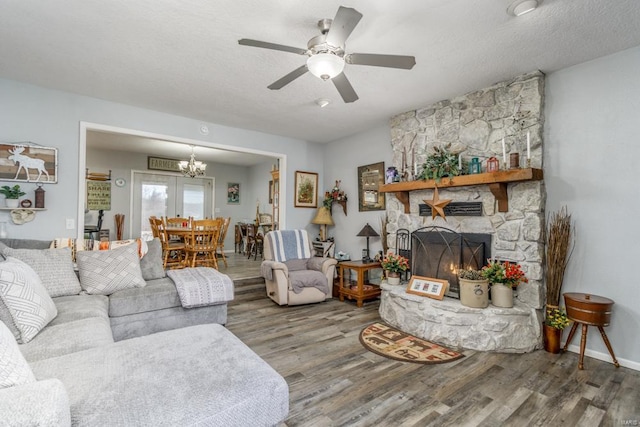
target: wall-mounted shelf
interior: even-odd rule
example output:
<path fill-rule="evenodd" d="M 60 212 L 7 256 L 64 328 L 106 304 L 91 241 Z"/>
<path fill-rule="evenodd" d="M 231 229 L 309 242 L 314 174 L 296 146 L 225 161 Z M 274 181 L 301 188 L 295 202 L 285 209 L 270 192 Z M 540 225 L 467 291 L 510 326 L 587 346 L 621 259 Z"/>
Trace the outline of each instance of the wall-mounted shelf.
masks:
<path fill-rule="evenodd" d="M 386 193 L 395 193 L 396 198 L 405 206 L 405 213 L 410 213 L 409 192 L 427 189 L 439 188 L 460 187 L 465 186 L 488 185 L 490 190 L 498 202 L 498 212 L 508 212 L 508 207 L 507 184 L 511 182 L 518 182 L 539 180 L 543 180 L 543 170 L 534 168 L 525 168 L 503 171 L 459 176 L 451 178 L 442 178 L 440 182 L 433 180 L 425 180 L 411 181 L 388 184 L 383 184 L 379 186 L 379 192 Z"/>
<path fill-rule="evenodd" d="M 43 211 L 47 209 L 45 208 L 24 208 L 18 207 L 16 208 L 0 207 L 0 211 L 8 211 L 12 214 L 17 211 L 29 211 L 29 213 L 33 213 L 33 217 L 35 217 L 36 210 L 37 211 Z M 12 220 L 14 224 L 21 225 L 27 222 L 31 222 L 31 219 L 27 220 L 26 221 L 24 217 L 21 217 L 21 220 L 16 221 L 16 217 L 13 216 L 15 215 L 10 215 L 12 216 Z"/>
<path fill-rule="evenodd" d="M 347 201 L 345 200 L 334 200 L 332 203 L 332 207 L 334 203 L 336 203 L 342 206 L 345 216 L 347 216 Z"/>

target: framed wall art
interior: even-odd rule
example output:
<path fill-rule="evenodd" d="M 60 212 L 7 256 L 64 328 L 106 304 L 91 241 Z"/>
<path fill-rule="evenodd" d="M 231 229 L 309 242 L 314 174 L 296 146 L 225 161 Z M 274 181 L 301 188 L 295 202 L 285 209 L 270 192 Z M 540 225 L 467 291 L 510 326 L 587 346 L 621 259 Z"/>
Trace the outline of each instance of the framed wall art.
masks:
<path fill-rule="evenodd" d="M 406 290 L 407 293 L 428 297 L 440 300 L 442 300 L 449 285 L 449 281 L 432 278 L 419 276 L 412 276 Z"/>
<path fill-rule="evenodd" d="M 239 204 L 240 202 L 240 184 L 238 183 L 228 183 L 227 186 L 227 204 Z"/>
<path fill-rule="evenodd" d="M 35 182 L 46 183 L 57 183 L 58 151 L 56 148 L 38 146 L 27 143 L 19 143 L 17 144 L 0 144 L 0 180 L 5 181 Z"/>
<path fill-rule="evenodd" d="M 359 211 L 368 211 L 385 210 L 385 194 L 378 191 L 380 185 L 384 184 L 385 172 L 384 162 L 372 164 L 358 167 L 358 177 Z"/>
<path fill-rule="evenodd" d="M 294 207 L 317 208 L 318 184 L 318 174 L 313 172 L 295 171 L 295 194 Z"/>

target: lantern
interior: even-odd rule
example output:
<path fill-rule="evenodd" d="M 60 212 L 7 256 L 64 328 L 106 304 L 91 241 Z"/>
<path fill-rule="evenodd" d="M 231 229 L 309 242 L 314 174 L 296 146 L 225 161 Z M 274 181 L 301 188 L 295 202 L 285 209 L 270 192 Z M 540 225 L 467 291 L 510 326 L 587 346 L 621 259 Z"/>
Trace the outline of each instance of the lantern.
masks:
<path fill-rule="evenodd" d="M 480 163 L 478 158 L 474 157 L 469 165 L 469 174 L 477 174 L 481 173 L 481 163 Z"/>
<path fill-rule="evenodd" d="M 495 157 L 490 157 L 487 161 L 487 168 L 486 166 L 487 172 L 498 172 L 499 170 L 499 162 L 497 158 Z"/>
<path fill-rule="evenodd" d="M 36 190 L 35 191 L 35 208 L 44 208 L 45 206 L 45 190 L 42 189 L 42 184 L 38 184 L 38 186 Z"/>

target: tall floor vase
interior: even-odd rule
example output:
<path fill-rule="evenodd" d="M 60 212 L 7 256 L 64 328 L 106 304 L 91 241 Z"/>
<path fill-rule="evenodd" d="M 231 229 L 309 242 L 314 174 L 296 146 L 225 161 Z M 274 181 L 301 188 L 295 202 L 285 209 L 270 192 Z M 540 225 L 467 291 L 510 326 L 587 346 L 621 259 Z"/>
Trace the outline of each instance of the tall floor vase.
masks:
<path fill-rule="evenodd" d="M 501 283 L 493 283 L 491 286 L 491 301 L 493 305 L 498 307 L 509 308 L 513 307 L 513 291 L 512 287 Z"/>

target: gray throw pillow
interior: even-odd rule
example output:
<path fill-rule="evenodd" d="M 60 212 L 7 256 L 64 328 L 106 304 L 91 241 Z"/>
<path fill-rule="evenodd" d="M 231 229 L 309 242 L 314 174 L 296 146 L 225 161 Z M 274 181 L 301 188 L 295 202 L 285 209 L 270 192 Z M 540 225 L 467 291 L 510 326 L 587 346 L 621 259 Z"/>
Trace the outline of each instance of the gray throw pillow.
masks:
<path fill-rule="evenodd" d="M 48 293 L 36 272 L 28 265 L 16 258 L 8 257 L 6 261 L 0 263 L 0 318 L 9 328 L 19 343 L 27 343 L 37 335 L 57 314 L 57 308 Z"/>
<path fill-rule="evenodd" d="M 37 273 L 48 292 L 51 297 L 78 295 L 81 291 L 80 284 L 74 270 L 71 251 L 71 248 L 49 249 L 20 249 L 4 248 L 4 255 L 19 259 L 27 264 Z"/>
<path fill-rule="evenodd" d="M 142 273 L 142 277 L 146 280 L 152 280 L 166 277 L 166 275 L 163 264 L 162 249 L 162 244 L 158 238 L 154 238 L 153 240 L 147 242 L 148 251 L 140 260 L 140 265 Z"/>
<path fill-rule="evenodd" d="M 307 263 L 308 259 L 292 259 L 284 261 L 284 263 L 287 267 L 288 271 L 293 271 L 306 270 L 307 268 Z"/>
<path fill-rule="evenodd" d="M 77 251 L 77 261 L 81 286 L 88 294 L 109 295 L 119 290 L 143 287 L 147 284 L 142 276 L 137 245 L 128 245 L 110 250 L 86 251 Z"/>
<path fill-rule="evenodd" d="M 15 338 L 11 332 L 5 324 L 0 321 L 0 389 L 34 382 L 36 381 L 31 369 L 20 351 Z"/>

